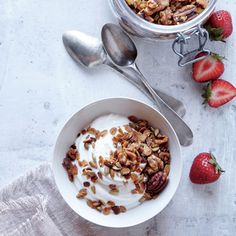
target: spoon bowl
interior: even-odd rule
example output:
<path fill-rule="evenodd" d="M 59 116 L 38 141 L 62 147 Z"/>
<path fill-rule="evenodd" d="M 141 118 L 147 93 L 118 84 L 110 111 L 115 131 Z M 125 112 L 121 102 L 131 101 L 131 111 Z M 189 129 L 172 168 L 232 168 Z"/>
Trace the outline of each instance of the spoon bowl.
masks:
<path fill-rule="evenodd" d="M 106 60 L 107 57 L 103 47 L 100 41 L 97 39 L 79 31 L 68 31 L 63 34 L 62 40 L 67 51 L 72 58 L 79 63 L 80 63 L 87 67 L 92 67 L 97 66 L 103 64 Z"/>
<path fill-rule="evenodd" d="M 114 63 L 120 66 L 128 66 L 132 64 L 133 64 L 137 57 L 137 50 L 135 44 L 130 39 L 127 34 L 126 35 L 123 31 L 121 34 L 121 31 L 119 27 L 114 27 L 114 24 L 108 23 L 102 28 L 102 32 L 101 34 L 103 43 L 105 43 L 105 47 L 107 52 L 111 58 Z"/>

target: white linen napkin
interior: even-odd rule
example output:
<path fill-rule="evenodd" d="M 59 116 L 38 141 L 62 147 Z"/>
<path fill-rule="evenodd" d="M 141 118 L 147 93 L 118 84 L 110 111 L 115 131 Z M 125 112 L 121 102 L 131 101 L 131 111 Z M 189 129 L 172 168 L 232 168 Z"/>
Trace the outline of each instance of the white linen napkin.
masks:
<path fill-rule="evenodd" d="M 85 220 L 72 211 L 62 198 L 56 187 L 52 174 L 50 165 L 45 164 L 30 172 L 0 191 L 0 235 L 7 236 L 11 235 L 18 236 L 57 236 L 66 235 L 71 236 L 75 235 L 90 236 L 105 236 L 142 235 L 146 235 L 151 222 L 149 221 L 138 226 L 130 228 L 119 229 L 115 229 L 103 227 L 93 224 Z"/>

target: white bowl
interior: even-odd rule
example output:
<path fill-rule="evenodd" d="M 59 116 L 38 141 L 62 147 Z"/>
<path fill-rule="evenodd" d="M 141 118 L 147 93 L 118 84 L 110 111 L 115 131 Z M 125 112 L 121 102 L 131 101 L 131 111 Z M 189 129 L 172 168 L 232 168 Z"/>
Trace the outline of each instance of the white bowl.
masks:
<path fill-rule="evenodd" d="M 159 213 L 165 208 L 172 198 L 177 189 L 182 173 L 182 161 L 179 141 L 174 130 L 165 117 L 156 110 L 148 105 L 139 101 L 126 98 L 110 98 L 95 102 L 84 107 L 80 111 L 73 115 L 65 125 L 60 133 L 55 146 L 53 162 L 53 172 L 57 186 L 62 196 L 69 206 L 79 215 L 87 220 L 99 225 L 110 227 L 129 227 L 143 222 L 153 217 Z M 141 205 L 128 211 L 125 213 L 117 215 L 112 214 L 108 215 L 104 215 L 97 211 L 88 207 L 84 200 L 79 200 L 75 197 L 78 191 L 73 183 L 68 180 L 67 174 L 62 165 L 63 159 L 70 145 L 74 143 L 78 133 L 85 127 L 89 125 L 95 118 L 110 113 L 114 113 L 127 116 L 133 115 L 139 118 L 148 120 L 153 127 L 157 127 L 161 129 L 161 131 L 169 137 L 169 147 L 171 155 L 171 165 L 169 177 L 169 182 L 166 188 L 161 193 L 157 199 L 145 202 Z"/>

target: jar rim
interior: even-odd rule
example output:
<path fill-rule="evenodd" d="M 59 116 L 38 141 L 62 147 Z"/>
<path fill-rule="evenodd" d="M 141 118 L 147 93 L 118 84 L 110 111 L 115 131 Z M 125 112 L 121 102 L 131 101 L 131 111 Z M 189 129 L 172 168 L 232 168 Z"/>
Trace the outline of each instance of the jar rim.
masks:
<path fill-rule="evenodd" d="M 177 25 L 162 25 L 156 24 L 149 22 L 144 19 L 143 19 L 133 12 L 131 8 L 128 5 L 125 0 L 120 0 L 118 1 L 114 0 L 110 0 L 113 9 L 115 8 L 114 3 L 114 2 L 126 12 L 128 18 L 140 27 L 148 31 L 151 31 L 161 33 L 176 33 L 185 31 L 193 27 L 202 23 L 210 14 L 214 9 L 216 4 L 217 0 L 211 0 L 207 8 L 200 14 L 195 18 L 190 21 Z"/>

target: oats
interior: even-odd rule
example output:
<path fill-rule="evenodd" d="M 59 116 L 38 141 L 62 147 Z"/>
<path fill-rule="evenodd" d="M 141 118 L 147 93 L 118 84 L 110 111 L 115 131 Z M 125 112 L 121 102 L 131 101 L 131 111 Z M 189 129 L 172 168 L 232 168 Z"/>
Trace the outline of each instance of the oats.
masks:
<path fill-rule="evenodd" d="M 110 172 L 110 168 L 106 166 L 104 168 L 104 176 L 108 176 Z"/>
<path fill-rule="evenodd" d="M 78 163 L 80 167 L 84 167 L 88 166 L 88 163 L 84 160 L 80 161 L 78 161 Z"/>
<path fill-rule="evenodd" d="M 160 132 L 160 130 L 159 129 L 155 129 L 154 134 L 156 137 L 157 137 Z"/>
<path fill-rule="evenodd" d="M 107 130 L 103 130 L 100 134 L 102 138 L 103 137 L 105 136 L 109 133 L 108 132 Z"/>
<path fill-rule="evenodd" d="M 93 186 L 91 186 L 91 190 L 95 195 L 96 193 L 96 188 L 93 184 Z"/>
<path fill-rule="evenodd" d="M 110 173 L 111 178 L 114 179 L 114 174 L 115 176 L 114 170 L 110 169 L 109 173 Z"/>
<path fill-rule="evenodd" d="M 90 161 L 89 164 L 91 167 L 97 169 L 97 163 L 93 161 Z"/>

